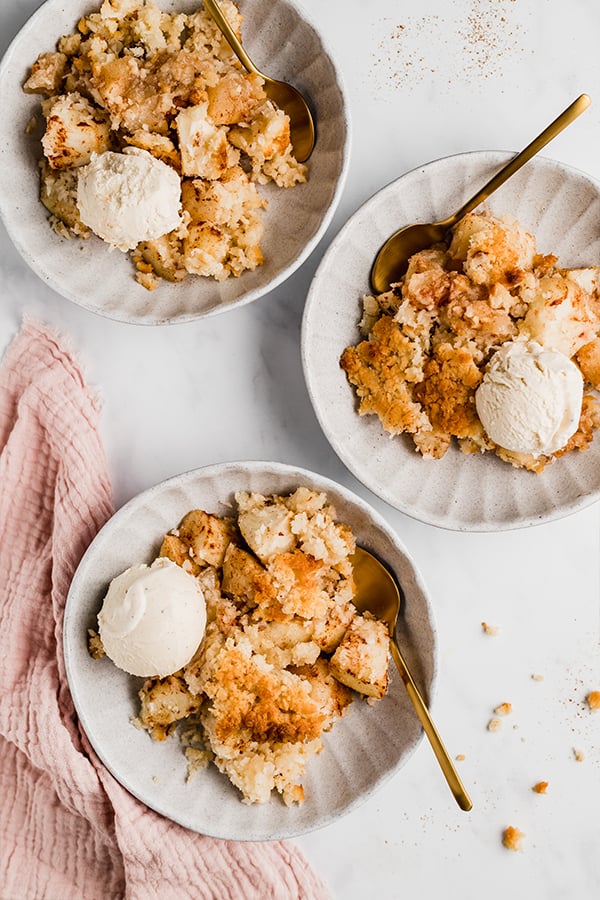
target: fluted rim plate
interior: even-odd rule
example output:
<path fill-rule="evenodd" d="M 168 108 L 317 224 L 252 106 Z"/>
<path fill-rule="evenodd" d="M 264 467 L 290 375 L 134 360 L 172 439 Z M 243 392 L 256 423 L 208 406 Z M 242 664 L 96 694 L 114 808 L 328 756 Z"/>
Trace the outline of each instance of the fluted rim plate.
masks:
<path fill-rule="evenodd" d="M 344 349 L 358 340 L 363 296 L 370 293 L 369 274 L 376 252 L 393 231 L 404 224 L 441 220 L 457 209 L 514 154 L 497 151 L 476 151 L 438 159 L 411 171 L 376 193 L 348 220 L 329 247 L 316 272 L 309 291 L 302 324 L 302 361 L 307 387 L 317 417 L 328 440 L 346 466 L 367 487 L 393 507 L 420 521 L 453 530 L 490 532 L 530 526 L 555 520 L 580 510 L 600 498 L 600 439 L 597 435 L 588 450 L 570 452 L 538 474 L 514 468 L 490 453 L 466 456 L 454 445 L 441 460 L 422 459 L 407 436 L 389 437 L 375 416 L 358 416 L 355 394 L 338 362 Z M 500 188 L 484 206 L 494 213 L 511 215 L 536 236 L 539 252 L 558 254 L 560 264 L 569 267 L 600 264 L 600 184 L 585 173 L 548 158 L 535 158 Z"/>
<path fill-rule="evenodd" d="M 212 278 L 190 276 L 178 285 L 162 280 L 151 293 L 135 281 L 132 260 L 93 236 L 87 241 L 61 238 L 48 226 L 48 214 L 39 200 L 38 159 L 42 156 L 38 137 L 24 133 L 33 114 L 42 120 L 38 96 L 27 95 L 21 90 L 30 67 L 40 52 L 54 50 L 57 38 L 73 31 L 79 18 L 99 8 L 101 0 L 47 0 L 17 34 L 0 64 L 0 93 L 2 97 L 2 126 L 0 130 L 0 212 L 11 238 L 24 260 L 50 288 L 87 310 L 118 321 L 149 325 L 179 323 L 214 315 L 254 301 L 290 277 L 308 257 L 322 237 L 337 207 L 347 174 L 350 130 L 344 85 L 330 53 L 308 16 L 293 0 L 239 0 L 244 43 L 252 59 L 268 75 L 290 81 L 311 100 L 317 128 L 317 143 L 309 161 L 308 183 L 283 190 L 270 185 L 258 187 L 270 204 L 263 216 L 265 231 L 261 246 L 266 262 L 256 269 L 218 283 Z M 200 0 L 156 0 L 162 10 L 190 12 L 200 6 Z"/>
<path fill-rule="evenodd" d="M 239 840 L 271 840 L 289 837 L 322 827 L 356 807 L 393 776 L 408 760 L 422 740 L 422 731 L 399 676 L 393 672 L 387 697 L 374 706 L 357 699 L 346 714 L 324 738 L 324 751 L 310 760 L 304 784 L 306 800 L 301 806 L 286 807 L 276 795 L 265 805 L 244 805 L 240 794 L 212 764 L 186 784 L 186 758 L 176 736 L 157 743 L 130 722 L 138 714 L 137 693 L 144 680 L 125 675 L 106 658 L 93 661 L 87 650 L 87 629 L 97 627 L 96 617 L 110 580 L 133 563 L 150 562 L 157 554 L 164 532 L 175 526 L 189 509 L 200 508 L 222 515 L 230 511 L 234 493 L 239 490 L 284 494 L 302 485 L 325 491 L 337 510 L 338 520 L 351 525 L 359 544 L 374 552 L 396 572 L 406 597 L 399 621 L 398 637 L 416 680 L 430 703 L 436 674 L 436 636 L 430 603 L 421 577 L 403 543 L 377 512 L 347 489 L 311 471 L 281 464 L 255 461 L 220 464 L 188 472 L 158 484 L 131 500 L 110 519 L 89 547 L 76 572 L 67 599 L 64 624 L 64 651 L 68 680 L 80 723 L 101 761 L 127 790 L 154 810 L 189 829 L 215 837 Z"/>

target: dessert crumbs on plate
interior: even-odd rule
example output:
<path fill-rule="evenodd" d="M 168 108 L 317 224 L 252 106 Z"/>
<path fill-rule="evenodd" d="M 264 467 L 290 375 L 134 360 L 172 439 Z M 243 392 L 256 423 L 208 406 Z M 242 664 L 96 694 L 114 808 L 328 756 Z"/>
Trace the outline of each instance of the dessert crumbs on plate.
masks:
<path fill-rule="evenodd" d="M 540 781 L 533 786 L 532 789 L 535 793 L 540 794 L 546 794 L 548 787 L 548 781 Z"/>
<path fill-rule="evenodd" d="M 487 730 L 493 732 L 499 731 L 502 727 L 502 723 L 501 719 L 497 718 L 493 718 L 488 721 L 487 726 Z"/>
<path fill-rule="evenodd" d="M 596 690 L 597 691 L 592 691 L 587 695 L 586 700 L 590 710 L 595 711 L 600 709 L 600 691 Z"/>
<path fill-rule="evenodd" d="M 573 753 L 574 757 L 577 762 L 581 762 L 584 761 L 585 757 L 584 751 L 578 748 L 573 748 Z"/>
<path fill-rule="evenodd" d="M 512 704 L 508 702 L 504 702 L 497 706 L 494 710 L 494 714 L 502 716 L 506 716 L 510 714 L 512 710 Z"/>
<path fill-rule="evenodd" d="M 243 803 L 263 803 L 278 793 L 286 805 L 304 802 L 303 776 L 310 759 L 323 750 L 323 737 L 359 696 L 371 704 L 380 702 L 388 687 L 389 639 L 386 625 L 368 614 L 360 614 L 352 603 L 355 587 L 351 557 L 356 547 L 353 531 L 338 520 L 326 494 L 301 487 L 288 495 L 265 495 L 238 491 L 232 516 L 219 517 L 198 509 L 190 510 L 174 530 L 165 535 L 158 555 L 188 569 L 202 587 L 208 615 L 205 636 L 190 662 L 172 675 L 146 679 L 139 693 L 140 710 L 135 724 L 160 741 L 177 734 L 188 764 L 188 780 L 212 762 L 240 792 Z"/>
<path fill-rule="evenodd" d="M 481 626 L 485 634 L 492 636 L 498 635 L 500 630 L 498 626 L 488 624 L 486 621 L 481 622 Z"/>

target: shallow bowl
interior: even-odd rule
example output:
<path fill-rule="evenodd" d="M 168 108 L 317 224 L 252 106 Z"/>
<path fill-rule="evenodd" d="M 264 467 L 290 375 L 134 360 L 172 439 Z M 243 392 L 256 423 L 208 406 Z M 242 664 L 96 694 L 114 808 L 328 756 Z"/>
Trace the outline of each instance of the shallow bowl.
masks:
<path fill-rule="evenodd" d="M 507 152 L 479 151 L 442 158 L 407 173 L 375 194 L 344 225 L 324 255 L 309 290 L 302 325 L 302 359 L 307 388 L 322 429 L 342 461 L 364 485 L 395 508 L 423 522 L 459 531 L 498 531 L 552 521 L 583 508 L 600 498 L 600 439 L 597 435 L 588 450 L 568 453 L 538 474 L 514 468 L 491 453 L 466 456 L 454 444 L 441 460 L 423 459 L 408 436 L 389 437 L 375 416 L 358 416 L 355 393 L 339 363 L 344 348 L 358 342 L 363 296 L 370 293 L 369 274 L 378 249 L 394 230 L 407 223 L 439 221 L 454 212 L 512 156 Z M 536 237 L 539 253 L 555 253 L 563 267 L 600 265 L 600 184 L 587 175 L 551 159 L 535 157 L 491 197 L 484 206 L 497 215 L 511 215 Z"/>
<path fill-rule="evenodd" d="M 245 805 L 227 778 L 211 765 L 186 783 L 186 761 L 176 735 L 163 742 L 152 741 L 146 732 L 133 727 L 130 719 L 138 713 L 137 693 L 143 682 L 116 668 L 109 659 L 93 660 L 87 650 L 87 629 L 97 627 L 96 617 L 110 580 L 129 566 L 155 558 L 164 533 L 174 527 L 188 510 L 196 507 L 222 516 L 230 511 L 235 491 L 246 490 L 268 493 L 287 493 L 302 485 L 326 492 L 336 509 L 338 520 L 351 526 L 359 544 L 375 553 L 393 569 L 402 585 L 406 600 L 399 620 L 398 637 L 417 682 L 430 702 L 436 673 L 436 639 L 431 609 L 424 584 L 406 548 L 388 525 L 368 504 L 338 484 L 315 473 L 278 463 L 244 462 L 210 466 L 172 478 L 146 491 L 122 507 L 101 530 L 85 554 L 74 577 L 67 600 L 64 624 L 64 649 L 68 680 L 80 722 L 101 761 L 124 787 L 154 810 L 190 829 L 216 837 L 240 840 L 269 840 L 293 836 L 324 826 L 362 803 L 406 763 L 422 739 L 422 730 L 400 679 L 393 671 L 387 696 L 375 706 L 358 700 L 324 737 L 324 751 L 309 761 L 304 782 L 306 800 L 301 806 L 286 807 L 276 795 L 265 805 Z"/>
<path fill-rule="evenodd" d="M 151 293 L 136 282 L 130 256 L 111 249 L 98 238 L 68 240 L 57 235 L 48 224 L 48 214 L 39 200 L 38 160 L 42 157 L 39 135 L 27 135 L 25 129 L 34 114 L 41 121 L 40 96 L 23 94 L 22 86 L 38 53 L 53 50 L 60 35 L 73 32 L 80 17 L 100 8 L 100 0 L 47 0 L 23 27 L 7 51 L 0 66 L 0 93 L 3 99 L 0 144 L 0 212 L 9 233 L 21 256 L 48 286 L 83 308 L 113 319 L 136 324 L 158 324 L 184 322 L 219 313 L 249 303 L 275 288 L 292 274 L 310 254 L 326 230 L 340 198 L 348 167 L 349 127 L 345 95 L 336 66 L 315 27 L 294 0 L 240 0 L 244 45 L 255 64 L 270 76 L 290 81 L 311 100 L 317 127 L 317 143 L 309 160 L 308 183 L 283 190 L 270 185 L 258 187 L 270 203 L 264 215 L 265 232 L 261 246 L 265 259 L 264 265 L 219 283 L 211 278 L 190 276 L 180 283 L 161 281 Z M 163 11 L 191 11 L 199 7 L 199 0 L 156 0 Z"/>

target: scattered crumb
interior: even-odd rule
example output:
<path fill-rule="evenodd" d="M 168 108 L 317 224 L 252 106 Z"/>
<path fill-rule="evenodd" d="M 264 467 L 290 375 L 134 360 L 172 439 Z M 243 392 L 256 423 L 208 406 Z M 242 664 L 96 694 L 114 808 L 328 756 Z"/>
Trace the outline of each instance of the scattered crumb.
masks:
<path fill-rule="evenodd" d="M 547 794 L 548 782 L 546 781 L 540 781 L 533 786 L 532 790 L 536 793 L 541 794 Z"/>
<path fill-rule="evenodd" d="M 581 762 L 585 759 L 585 755 L 582 750 L 575 748 L 574 747 L 573 751 L 575 759 L 577 762 Z"/>
<path fill-rule="evenodd" d="M 100 637 L 97 632 L 90 628 L 88 631 L 88 651 L 91 657 L 96 660 L 103 658 L 105 654 L 104 648 Z"/>
<path fill-rule="evenodd" d="M 497 715 L 505 716 L 510 714 L 512 710 L 512 705 L 508 702 L 504 702 L 498 706 L 494 709 L 494 713 Z"/>
<path fill-rule="evenodd" d="M 458 761 L 463 761 L 466 759 L 465 755 L 461 753 L 461 754 L 456 755 L 455 759 Z"/>
<path fill-rule="evenodd" d="M 544 680 L 544 676 L 541 674 L 532 674 L 531 676 L 532 680 L 539 682 Z"/>
<path fill-rule="evenodd" d="M 194 776 L 200 771 L 207 768 L 213 757 L 211 753 L 196 747 L 187 747 L 184 752 L 188 763 L 186 778 L 187 782 L 191 781 Z"/>
<path fill-rule="evenodd" d="M 487 622 L 483 621 L 481 624 L 483 630 L 486 634 L 494 636 L 499 633 L 499 628 L 493 625 L 489 625 Z"/>
<path fill-rule="evenodd" d="M 586 698 L 588 705 L 591 710 L 595 711 L 600 709 L 600 691 L 593 691 L 588 694 Z"/>
<path fill-rule="evenodd" d="M 503 832 L 502 838 L 502 842 L 505 847 L 510 850 L 517 851 L 521 849 L 521 841 L 525 835 L 519 829 L 509 825 Z"/>
<path fill-rule="evenodd" d="M 157 784 L 161 781 L 160 780 L 159 776 L 154 775 L 152 778 L 153 783 Z"/>
<path fill-rule="evenodd" d="M 497 731 L 501 728 L 502 724 L 501 720 L 497 718 L 491 718 L 487 725 L 487 730 L 493 732 Z"/>

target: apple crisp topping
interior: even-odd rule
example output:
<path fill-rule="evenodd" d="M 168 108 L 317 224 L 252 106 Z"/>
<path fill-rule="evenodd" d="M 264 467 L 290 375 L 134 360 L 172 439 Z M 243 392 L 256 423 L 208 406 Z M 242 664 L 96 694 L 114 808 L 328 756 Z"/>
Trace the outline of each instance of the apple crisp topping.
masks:
<path fill-rule="evenodd" d="M 178 229 L 156 239 L 139 243 L 133 252 L 137 281 L 152 290 L 160 277 L 178 283 L 191 274 L 209 276 L 219 281 L 262 265 L 263 212 L 268 203 L 256 187 L 270 182 L 284 189 L 306 181 L 306 166 L 296 161 L 290 141 L 290 118 L 266 97 L 263 79 L 244 70 L 208 13 L 202 7 L 190 14 L 162 12 L 153 0 L 104 0 L 98 11 L 81 18 L 74 33 L 61 37 L 55 51 L 40 53 L 24 85 L 25 92 L 43 95 L 42 109 L 46 122 L 42 140 L 41 201 L 51 214 L 51 221 L 60 235 L 89 237 L 89 229 L 82 223 L 77 206 L 77 170 L 91 161 L 93 155 L 133 147 L 145 150 L 178 172 L 182 189 L 182 224 Z M 234 2 L 223 0 L 223 11 L 239 37 L 243 18 Z"/>
<path fill-rule="evenodd" d="M 600 387 L 600 267 L 561 269 L 556 256 L 538 254 L 535 238 L 510 217 L 497 218 L 487 212 L 465 216 L 453 230 L 450 240 L 412 256 L 405 276 L 386 293 L 364 297 L 360 342 L 345 349 L 340 361 L 350 383 L 355 388 L 359 415 L 376 415 L 389 435 L 409 434 L 417 451 L 427 458 L 441 459 L 455 439 L 464 453 L 492 452 L 511 465 L 539 472 L 556 458 L 574 449 L 586 449 L 600 423 L 600 403 L 594 394 Z M 492 355 L 507 341 L 525 339 L 561 351 L 579 367 L 586 387 L 577 431 L 559 451 L 544 455 L 512 452 L 497 445 L 486 434 L 476 411 L 475 396 Z"/>
<path fill-rule="evenodd" d="M 355 589 L 351 557 L 356 546 L 351 528 L 336 521 L 336 513 L 325 495 L 302 487 L 285 496 L 241 492 L 236 495 L 236 516 L 220 518 L 198 509 L 188 512 L 177 528 L 165 535 L 159 554 L 182 566 L 198 578 L 207 604 L 208 622 L 203 641 L 190 663 L 170 677 L 147 679 L 141 690 L 138 722 L 155 740 L 163 740 L 183 724 L 181 737 L 191 774 L 211 760 L 239 790 L 245 803 L 263 803 L 276 791 L 287 805 L 303 801 L 302 780 L 308 760 L 323 749 L 322 737 L 347 710 L 357 693 L 372 702 L 384 696 L 388 682 L 388 626 L 366 614 L 361 616 L 352 604 Z"/>

